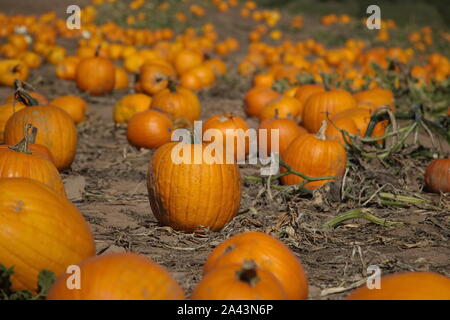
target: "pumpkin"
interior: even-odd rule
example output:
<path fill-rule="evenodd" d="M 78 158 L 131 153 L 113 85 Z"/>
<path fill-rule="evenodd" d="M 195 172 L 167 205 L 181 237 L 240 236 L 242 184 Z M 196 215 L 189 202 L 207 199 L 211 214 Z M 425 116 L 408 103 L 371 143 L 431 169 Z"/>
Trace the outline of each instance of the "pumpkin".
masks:
<path fill-rule="evenodd" d="M 151 108 L 156 108 L 170 114 L 174 120 L 186 120 L 191 123 L 200 118 L 201 109 L 199 100 L 196 94 L 190 90 L 180 86 L 175 86 L 174 82 L 169 82 L 168 88 L 165 89 L 157 93 L 153 98 L 151 104 Z"/>
<path fill-rule="evenodd" d="M 259 114 L 259 120 L 262 121 L 273 118 L 277 115 L 277 117 L 281 118 L 285 118 L 289 117 L 296 118 L 302 110 L 302 106 L 298 100 L 292 97 L 284 96 L 284 95 L 274 99 L 264 106 Z"/>
<path fill-rule="evenodd" d="M 115 66 L 115 83 L 114 90 L 123 90 L 128 88 L 129 86 L 129 81 L 128 74 L 124 68 Z"/>
<path fill-rule="evenodd" d="M 384 105 L 388 105 L 391 110 L 395 113 L 394 102 L 394 95 L 390 90 L 381 88 L 375 88 L 356 93 L 353 95 L 357 102 L 358 107 L 365 108 L 369 109 L 372 112 Z"/>
<path fill-rule="evenodd" d="M 29 69 L 27 65 L 23 61 L 19 60 L 9 59 L 11 60 L 0 60 L 0 85 L 6 86 L 13 87 L 16 79 L 23 81 L 27 81 L 29 74 Z"/>
<path fill-rule="evenodd" d="M 253 260 L 246 260 L 244 262 L 214 269 L 205 276 L 195 288 L 190 298 L 192 300 L 287 300 L 287 294 L 278 280 L 272 273 L 257 266 Z"/>
<path fill-rule="evenodd" d="M 310 132 L 315 133 L 320 129 L 322 121 L 333 117 L 338 112 L 356 107 L 356 101 L 350 93 L 344 90 L 338 89 L 330 89 L 326 87 L 325 91 L 313 94 L 308 98 L 304 104 L 302 120 L 303 126 Z"/>
<path fill-rule="evenodd" d="M 170 79 L 174 79 L 176 75 L 175 71 L 171 65 L 156 63 L 147 63 L 142 66 L 140 70 L 139 81 L 141 85 L 141 89 L 146 93 L 150 95 L 153 95 L 167 88 Z"/>
<path fill-rule="evenodd" d="M 127 95 L 121 98 L 117 103 L 114 108 L 113 114 L 113 118 L 115 123 L 127 123 L 131 118 L 135 114 L 149 109 L 151 105 L 152 99 L 151 97 L 145 94 L 141 93 L 136 93 L 138 94 L 133 94 Z"/>
<path fill-rule="evenodd" d="M 202 126 L 204 136 L 207 130 L 211 129 L 215 129 L 219 130 L 222 136 L 223 148 L 225 152 L 230 154 L 231 158 L 235 161 L 245 160 L 245 157 L 249 154 L 250 146 L 250 138 L 245 134 L 249 127 L 243 119 L 230 113 L 223 114 L 217 114 L 212 116 Z M 232 144 L 231 146 L 227 142 L 227 138 Z M 241 146 L 242 150 L 238 150 L 239 146 Z M 211 142 L 214 141 L 214 137 Z"/>
<path fill-rule="evenodd" d="M 270 88 L 260 88 L 256 87 L 249 90 L 246 94 L 244 99 L 245 109 L 246 114 L 251 117 L 257 117 L 260 113 L 266 104 L 278 97 L 280 94 Z"/>
<path fill-rule="evenodd" d="M 302 104 L 302 108 L 304 108 L 304 105 L 308 98 L 317 93 L 325 91 L 325 89 L 322 85 L 314 84 L 309 84 L 305 85 L 299 86 L 295 93 L 294 97 Z"/>
<path fill-rule="evenodd" d="M 70 95 L 66 96 L 57 97 L 50 102 L 50 105 L 58 107 L 62 109 L 67 112 L 76 124 L 84 121 L 86 117 L 85 118 L 85 113 L 87 109 L 87 105 L 85 101 L 81 98 L 77 96 Z"/>
<path fill-rule="evenodd" d="M 435 159 L 427 166 L 425 174 L 425 184 L 428 190 L 435 193 L 439 193 L 441 192 L 446 193 L 450 193 L 450 159 L 446 158 L 447 159 Z"/>
<path fill-rule="evenodd" d="M 143 148 L 152 149 L 157 148 L 163 144 L 170 141 L 173 128 L 173 122 L 168 116 L 161 112 L 151 109 L 137 113 L 128 121 L 127 132 L 127 138 L 130 144 L 138 148 Z"/>
<path fill-rule="evenodd" d="M 255 75 L 253 79 L 253 87 L 257 87 L 272 88 L 273 85 L 275 80 L 274 77 L 275 76 L 271 73 L 261 73 L 256 75 Z"/>
<path fill-rule="evenodd" d="M 324 120 L 321 128 L 316 135 L 310 134 L 302 135 L 293 140 L 289 145 L 284 155 L 284 161 L 292 168 L 310 177 L 325 177 L 329 176 L 337 177 L 342 176 L 345 170 L 347 157 L 344 147 L 338 142 L 333 140 L 327 140 L 325 136 L 325 132 L 327 128 L 327 122 Z M 281 177 L 282 184 L 291 185 L 302 183 L 304 179 L 299 176 L 292 174 Z M 312 190 L 319 188 L 332 180 L 321 180 L 309 182 L 302 187 Z M 282 172 L 286 172 L 286 168 L 282 168 Z"/>
<path fill-rule="evenodd" d="M 182 87 L 195 91 L 198 91 L 202 89 L 203 85 L 202 81 L 196 74 L 189 71 L 188 71 L 181 75 L 180 79 L 180 83 Z"/>
<path fill-rule="evenodd" d="M 206 88 L 210 86 L 215 82 L 216 78 L 214 71 L 209 67 L 204 64 L 201 64 L 189 70 L 188 73 L 195 76 L 196 77 L 200 80 L 201 86 L 202 88 Z"/>
<path fill-rule="evenodd" d="M 212 59 L 205 61 L 204 64 L 205 65 L 212 69 L 216 76 L 223 76 L 227 71 L 227 67 L 225 63 L 221 60 L 219 59 Z"/>
<path fill-rule="evenodd" d="M 204 59 L 203 55 L 199 52 L 193 50 L 185 49 L 180 51 L 176 54 L 176 55 L 174 59 L 174 65 L 175 69 L 179 76 L 191 69 L 202 64 Z"/>
<path fill-rule="evenodd" d="M 377 289 L 370 289 L 364 285 L 350 293 L 346 298 L 348 300 L 450 300 L 450 278 L 433 272 L 405 272 L 384 276 L 380 280 L 381 288 Z"/>
<path fill-rule="evenodd" d="M 67 287 L 67 282 L 70 274 L 61 275 L 50 289 L 47 296 L 47 300 L 181 300 L 185 298 L 184 292 L 167 270 L 147 257 L 134 253 L 129 252 L 125 253 L 111 253 L 89 258 L 83 261 L 79 264 L 80 272 L 80 289 L 71 289 Z"/>
<path fill-rule="evenodd" d="M 40 151 L 35 152 L 36 148 L 31 149 L 29 146 L 35 139 L 37 128 L 33 128 L 31 125 L 27 125 L 25 129 L 25 134 L 23 139 L 15 146 L 0 146 L 0 178 L 9 178 L 18 177 L 29 178 L 40 182 L 48 186 L 48 187 L 64 197 L 66 196 L 63 182 L 58 171 L 48 155 Z"/>
<path fill-rule="evenodd" d="M 171 227 L 176 230 L 192 232 L 202 228 L 208 228 L 213 231 L 219 231 L 229 222 L 233 219 L 239 209 L 241 193 L 241 186 L 239 169 L 236 164 L 226 164 L 222 159 L 212 155 L 208 155 L 205 151 L 206 145 L 198 143 L 194 144 L 183 142 L 169 142 L 157 149 L 150 160 L 147 177 L 149 199 L 153 214 L 160 223 Z M 201 159 L 200 163 L 194 163 L 194 157 Z"/>
<path fill-rule="evenodd" d="M 357 135 L 362 136 L 361 132 L 355 123 L 354 119 L 347 117 L 340 117 L 336 119 L 334 116 L 332 120 L 328 120 L 327 128 L 325 134 L 327 140 L 332 140 L 336 141 L 340 143 L 345 147 L 347 143 L 350 144 L 351 142 L 349 138 L 343 136 L 341 130 L 345 131 L 351 135 Z M 340 114 L 339 112 L 336 116 Z"/>
<path fill-rule="evenodd" d="M 77 66 L 76 71 L 75 79 L 78 89 L 85 91 L 93 95 L 99 95 L 112 92 L 115 86 L 115 65 L 107 58 L 97 56 L 82 59 Z"/>
<path fill-rule="evenodd" d="M 7 267 L 14 267 L 14 273 L 11 279 L 14 290 L 28 289 L 35 292 L 37 288 L 37 281 L 38 273 L 43 270 L 50 270 L 58 276 L 66 272 L 67 267 L 75 264 L 95 254 L 95 244 L 88 225 L 76 207 L 63 197 L 43 184 L 34 180 L 25 178 L 2 178 L 0 182 L 0 262 Z"/>
<path fill-rule="evenodd" d="M 22 100 L 27 106 L 12 115 L 8 120 L 5 127 L 4 136 L 5 143 L 11 145 L 17 144 L 23 138 L 23 129 L 27 124 L 31 124 L 39 129 L 39 136 L 37 136 L 36 143 L 46 146 L 50 151 L 54 159 L 56 167 L 60 170 L 69 168 L 75 156 L 77 145 L 77 133 L 75 125 L 71 117 L 64 111 L 60 108 L 48 105 L 38 105 L 38 102 L 27 94 L 23 89 L 19 94 Z"/>
<path fill-rule="evenodd" d="M 23 61 L 30 69 L 36 69 L 40 67 L 42 62 L 42 60 L 40 56 L 37 53 L 29 51 L 24 51 L 26 52 L 23 52 L 18 56 L 19 60 Z"/>
<path fill-rule="evenodd" d="M 259 130 L 267 130 L 266 140 L 259 140 L 259 150 L 267 150 L 267 154 L 275 152 L 275 148 L 272 144 L 272 130 L 278 130 L 278 146 L 277 151 L 281 155 L 283 155 L 290 143 L 297 137 L 303 134 L 308 134 L 307 130 L 297 124 L 293 119 L 285 118 L 280 118 L 276 114 L 274 118 L 265 120 L 260 123 Z M 260 133 L 258 137 L 262 137 Z"/>
<path fill-rule="evenodd" d="M 61 79 L 68 80 L 75 80 L 77 67 L 81 59 L 77 56 L 68 56 L 70 57 L 65 57 L 62 61 L 57 64 L 55 70 L 56 76 Z"/>
<path fill-rule="evenodd" d="M 245 260 L 250 260 L 254 261 L 260 270 L 265 270 L 271 272 L 279 281 L 287 295 L 287 299 L 298 300 L 306 299 L 308 295 L 308 281 L 302 265 L 299 260 L 288 247 L 280 241 L 269 235 L 261 232 L 246 232 L 234 236 L 222 242 L 211 252 L 206 261 L 204 267 L 204 273 L 205 277 L 210 273 L 221 269 L 226 266 L 237 264 L 242 264 Z"/>

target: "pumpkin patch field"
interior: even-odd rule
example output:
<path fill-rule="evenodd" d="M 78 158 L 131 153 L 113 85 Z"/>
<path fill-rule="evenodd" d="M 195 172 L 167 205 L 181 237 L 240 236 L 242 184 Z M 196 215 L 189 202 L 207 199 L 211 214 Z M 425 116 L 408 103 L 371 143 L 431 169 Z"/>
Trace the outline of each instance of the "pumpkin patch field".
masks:
<path fill-rule="evenodd" d="M 0 299 L 72 300 L 95 299 L 158 299 L 179 300 L 266 299 L 273 300 L 450 299 L 450 5 L 445 1 L 372 1 L 256 0 L 0 0 Z M 368 288 L 374 276 L 380 276 L 381 290 Z"/>

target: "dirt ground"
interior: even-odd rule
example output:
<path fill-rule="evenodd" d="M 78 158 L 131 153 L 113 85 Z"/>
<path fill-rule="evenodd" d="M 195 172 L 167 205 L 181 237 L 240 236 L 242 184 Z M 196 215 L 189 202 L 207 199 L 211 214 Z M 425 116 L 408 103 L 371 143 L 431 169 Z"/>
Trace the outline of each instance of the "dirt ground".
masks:
<path fill-rule="evenodd" d="M 389 168 L 373 161 L 352 160 L 344 190 L 357 187 L 360 191 L 360 199 L 344 197 L 342 201 L 324 191 L 311 196 L 284 194 L 274 190 L 271 199 L 261 183 L 244 181 L 244 176 L 258 174 L 258 166 L 241 166 L 244 187 L 239 215 L 219 233 L 183 234 L 159 225 L 153 216 L 148 202 L 146 184 L 147 166 L 153 152 L 133 149 L 127 142 L 124 128 L 115 128 L 112 119 L 113 105 L 125 92 L 117 92 L 110 96 L 96 97 L 80 94 L 90 104 L 88 122 L 79 126 L 78 152 L 71 169 L 63 172 L 69 196 L 88 221 L 95 236 L 98 253 L 132 251 L 146 255 L 167 268 L 189 295 L 202 276 L 202 267 L 208 255 L 217 244 L 235 234 L 252 230 L 267 232 L 278 238 L 291 248 L 301 260 L 309 277 L 310 299 L 340 299 L 367 277 L 367 265 L 378 265 L 384 274 L 396 272 L 429 270 L 450 276 L 450 197 L 422 193 L 425 159 L 411 159 L 399 153 Z M 243 44 L 241 50 L 229 61 L 230 73 L 210 90 L 200 93 L 203 120 L 218 112 L 231 112 L 244 117 L 242 105 L 243 94 L 249 87 L 249 81 L 238 77 L 233 62 L 238 61 L 246 51 Z M 33 73 L 29 83 L 49 98 L 63 95 L 80 93 L 72 82 L 56 80 L 53 66 L 47 65 Z M 363 207 L 363 203 L 376 216 L 392 221 L 404 222 L 402 226 L 392 227 L 381 226 L 362 220 L 351 220 L 332 230 L 322 231 L 321 225 L 338 214 L 351 209 Z M 75 1 L 25 0 L 1 0 L 0 11 L 8 13 L 39 13 L 55 8 L 62 14 L 66 5 Z M 370 190 L 383 187 L 383 192 L 414 195 L 431 200 L 425 205 L 390 206 L 382 204 L 377 194 L 370 200 Z M 237 26 L 220 22 L 216 24 L 221 35 L 229 33 L 242 39 L 249 29 L 243 21 Z M 0 102 L 12 93 L 12 89 L 0 88 Z M 246 119 L 251 126 L 257 126 L 256 120 Z M 67 43 L 74 50 L 74 44 Z"/>

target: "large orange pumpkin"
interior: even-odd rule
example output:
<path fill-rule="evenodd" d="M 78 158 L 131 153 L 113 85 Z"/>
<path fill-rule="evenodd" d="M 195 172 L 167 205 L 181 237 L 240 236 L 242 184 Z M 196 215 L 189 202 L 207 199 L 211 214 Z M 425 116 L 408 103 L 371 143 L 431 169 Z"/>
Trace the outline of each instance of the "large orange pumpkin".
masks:
<path fill-rule="evenodd" d="M 147 183 L 150 203 L 153 213 L 159 222 L 175 229 L 190 232 L 203 228 L 209 228 L 213 231 L 218 231 L 234 218 L 239 208 L 241 193 L 241 186 L 239 169 L 236 164 L 223 164 L 224 160 L 216 156 L 207 154 L 205 150 L 206 146 L 200 143 L 194 144 L 183 142 L 172 142 L 163 145 L 157 149 L 150 160 L 147 177 Z M 201 161 L 193 161 L 197 158 Z"/>
<path fill-rule="evenodd" d="M 0 182 L 0 263 L 7 267 L 14 267 L 14 274 L 12 278 L 13 288 L 17 290 L 26 289 L 36 291 L 38 273 L 43 270 L 48 270 L 53 272 L 58 276 L 66 271 L 67 267 L 78 263 L 95 254 L 95 244 L 88 225 L 79 211 L 66 199 L 40 182 L 25 178 L 2 178 Z"/>
<path fill-rule="evenodd" d="M 200 118 L 201 109 L 199 100 L 196 94 L 190 90 L 174 84 L 175 83 L 169 82 L 169 87 L 159 92 L 154 96 L 151 104 L 151 108 L 156 108 L 170 114 L 174 120 L 186 120 L 191 123 Z"/>
<path fill-rule="evenodd" d="M 36 143 L 46 146 L 50 151 L 54 159 L 56 167 L 60 170 L 69 168 L 75 156 L 77 147 L 77 132 L 74 122 L 70 116 L 60 108 L 48 105 L 38 105 L 36 100 L 32 99 L 26 92 L 21 92 L 20 97 L 21 95 L 28 106 L 15 113 L 9 118 L 5 126 L 4 139 L 5 143 L 11 145 L 17 144 L 23 137 L 23 129 L 28 123 L 38 128 L 39 134 L 36 139 Z"/>
<path fill-rule="evenodd" d="M 99 95 L 112 92 L 115 86 L 115 67 L 111 60 L 103 57 L 96 56 L 82 59 L 77 66 L 76 71 L 75 79 L 77 86 L 81 91 L 85 91 L 93 95 Z"/>
<path fill-rule="evenodd" d="M 316 135 L 310 134 L 302 135 L 298 137 L 290 143 L 284 155 L 284 161 L 292 168 L 309 177 L 338 177 L 343 175 L 346 167 L 346 153 L 344 148 L 339 142 L 332 140 L 326 140 L 325 131 L 328 125 L 324 119 L 322 127 Z M 301 183 L 305 180 L 301 177 L 293 174 L 282 176 L 281 180 L 283 184 L 292 185 Z M 319 188 L 332 180 L 310 181 L 302 187 L 313 190 Z M 283 167 L 282 172 L 287 171 Z"/>
<path fill-rule="evenodd" d="M 248 259 L 254 261 L 260 270 L 266 270 L 270 272 L 278 279 L 287 295 L 288 299 L 300 300 L 308 298 L 308 283 L 307 278 L 301 263 L 291 250 L 280 241 L 267 234 L 260 232 L 248 232 L 236 235 L 219 244 L 211 253 L 208 257 L 204 267 L 204 274 L 207 275 L 226 266 L 237 264 L 241 264 Z"/>
<path fill-rule="evenodd" d="M 302 123 L 305 128 L 311 133 L 315 133 L 320 129 L 322 121 L 331 118 L 339 112 L 356 107 L 356 101 L 350 93 L 344 90 L 338 89 L 329 89 L 322 92 L 316 93 L 309 97 L 304 104 Z"/>
<path fill-rule="evenodd" d="M 52 161 L 40 152 L 29 148 L 29 143 L 35 139 L 31 135 L 35 136 L 37 132 L 37 128 L 33 128 L 30 126 L 25 127 L 25 137 L 15 146 L 0 145 L 0 178 L 7 178 L 18 177 L 29 178 L 41 182 L 59 194 L 64 197 L 66 196 L 63 182 L 59 173 Z"/>
<path fill-rule="evenodd" d="M 241 263 L 233 264 L 228 266 L 217 268 L 207 274 L 195 288 L 190 298 L 192 300 L 287 300 L 287 294 L 278 280 L 272 273 L 257 266 L 254 261 L 250 260 Z"/>
<path fill-rule="evenodd" d="M 101 255 L 87 259 L 79 263 L 80 273 L 80 289 L 71 289 L 67 287 L 67 282 L 70 274 L 65 274 L 59 277 L 48 293 L 47 300 L 181 300 L 185 298 L 183 290 L 167 270 L 150 259 L 144 256 L 129 252 L 130 253 L 114 253 Z"/>
<path fill-rule="evenodd" d="M 450 300 L 450 278 L 433 272 L 405 272 L 381 277 L 380 282 L 381 288 L 377 289 L 370 289 L 365 285 L 353 291 L 346 299 L 351 300 Z"/>
<path fill-rule="evenodd" d="M 450 193 L 450 159 L 446 158 L 447 159 L 435 159 L 427 166 L 425 174 L 425 183 L 428 190 L 435 193 L 439 193 L 441 192 L 446 193 Z"/>

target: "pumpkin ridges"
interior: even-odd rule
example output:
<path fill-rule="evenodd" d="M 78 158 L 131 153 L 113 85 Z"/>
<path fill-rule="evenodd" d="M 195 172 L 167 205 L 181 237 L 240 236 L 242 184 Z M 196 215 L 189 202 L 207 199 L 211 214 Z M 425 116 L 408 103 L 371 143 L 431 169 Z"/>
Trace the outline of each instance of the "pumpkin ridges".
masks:
<path fill-rule="evenodd" d="M 450 159 L 446 158 L 442 159 L 435 159 L 427 166 L 424 177 L 426 186 L 429 191 L 436 193 L 444 192 L 445 193 L 450 192 L 450 184 L 449 180 L 450 176 Z"/>
<path fill-rule="evenodd" d="M 57 193 L 46 186 L 33 180 L 24 178 L 6 178 L 0 180 L 0 240 L 0 246 L 14 247 L 14 261 L 5 259 L 2 255 L 0 260 L 8 267 L 15 264 L 15 273 L 12 279 L 25 278 L 26 287 L 13 287 L 25 289 L 36 290 L 37 282 L 37 274 L 43 269 L 49 269 L 58 274 L 64 273 L 67 265 L 77 263 L 85 257 L 95 254 L 95 248 L 92 235 L 86 222 L 77 209 L 68 201 L 60 197 Z M 0 255 L 4 254 L 5 250 L 0 250 Z M 65 213 L 64 219 L 60 216 Z M 28 273 L 32 269 L 32 274 Z"/>

